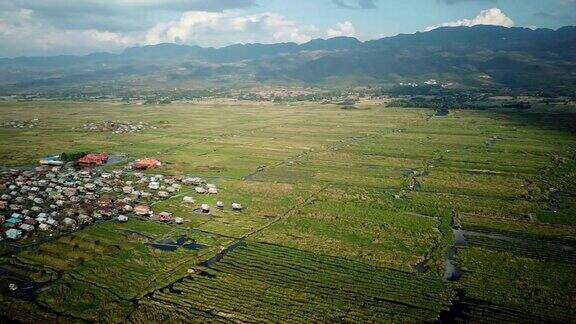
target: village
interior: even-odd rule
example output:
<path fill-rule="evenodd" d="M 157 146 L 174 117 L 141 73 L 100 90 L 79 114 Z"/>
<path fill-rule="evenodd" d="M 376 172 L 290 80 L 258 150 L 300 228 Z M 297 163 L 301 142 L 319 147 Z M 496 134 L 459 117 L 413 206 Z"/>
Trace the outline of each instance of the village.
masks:
<path fill-rule="evenodd" d="M 196 208 L 196 199 L 192 196 L 192 192 L 198 195 L 215 195 L 219 192 L 217 186 L 198 177 L 168 176 L 149 173 L 163 166 L 159 160 L 147 158 L 136 160 L 119 169 L 109 170 L 105 168 L 110 158 L 109 154 L 89 153 L 72 162 L 66 162 L 59 156 L 48 156 L 39 160 L 40 165 L 30 170 L 11 170 L 3 172 L 0 176 L 0 224 L 3 230 L 0 240 L 15 241 L 38 237 L 52 237 L 56 232 L 63 233 L 73 231 L 95 223 L 105 221 L 128 222 L 131 217 L 165 223 L 184 224 L 186 219 L 165 211 L 154 213 L 152 206 L 159 201 L 182 196 L 181 203 Z M 210 214 L 212 206 L 202 203 L 197 209 L 199 213 Z M 241 204 L 234 202 L 227 207 L 234 211 L 242 211 Z M 223 210 L 228 206 L 223 201 L 217 201 L 216 208 Z"/>
<path fill-rule="evenodd" d="M 36 119 L 24 120 L 14 120 L 6 121 L 2 123 L 0 123 L 0 128 L 24 129 L 32 129 L 38 127 L 40 123 L 39 119 L 35 118 Z"/>
<path fill-rule="evenodd" d="M 156 129 L 156 127 L 149 124 L 141 121 L 141 122 L 105 120 L 107 121 L 93 122 L 87 122 L 82 126 L 81 130 L 85 131 L 94 132 L 111 132 L 115 134 L 135 133 L 150 129 Z"/>

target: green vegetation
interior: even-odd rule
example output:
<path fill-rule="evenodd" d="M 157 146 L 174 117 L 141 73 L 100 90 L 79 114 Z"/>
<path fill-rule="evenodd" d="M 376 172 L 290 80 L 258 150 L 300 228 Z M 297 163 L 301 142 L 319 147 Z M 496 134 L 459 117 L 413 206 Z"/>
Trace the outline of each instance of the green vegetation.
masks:
<path fill-rule="evenodd" d="M 466 270 L 466 274 L 459 284 L 466 288 L 466 295 L 471 298 L 484 301 L 492 304 L 492 311 L 485 312 L 484 321 L 497 320 L 487 315 L 499 308 L 509 308 L 512 313 L 524 314 L 517 317 L 519 319 L 526 315 L 531 318 L 530 322 L 541 322 L 546 320 L 556 322 L 572 322 L 576 315 L 576 310 L 574 300 L 575 281 L 574 264 L 569 265 L 526 258 L 517 257 L 510 253 L 491 252 L 474 248 L 460 251 L 457 259 Z"/>
<path fill-rule="evenodd" d="M 39 118 L 37 129 L 0 129 L 0 166 L 9 167 L 36 165 L 38 157 L 61 152 L 101 152 L 127 154 L 129 160 L 145 157 L 159 158 L 164 165 L 150 174 L 198 176 L 219 187 L 218 195 L 198 195 L 187 185 L 176 196 L 151 206 L 156 213 L 167 211 L 184 219 L 184 224 L 165 224 L 132 217 L 128 223 L 104 222 L 64 235 L 55 231 L 45 242 L 30 240 L 31 247 L 20 249 L 1 243 L 0 276 L 43 284 L 34 303 L 21 301 L 0 285 L 0 306 L 10 318 L 47 322 L 99 321 L 172 322 L 188 319 L 228 321 L 372 321 L 415 322 L 456 319 L 481 321 L 484 313 L 490 320 L 530 322 L 527 313 L 537 321 L 573 322 L 576 305 L 573 300 L 576 240 L 574 179 L 576 139 L 565 127 L 554 128 L 554 122 L 576 115 L 567 108 L 560 111 L 529 111 L 456 110 L 443 117 L 428 109 L 388 107 L 360 101 L 352 111 L 333 104 L 197 103 L 154 104 L 43 102 L 0 103 L 0 121 Z M 78 131 L 87 120 L 136 120 L 159 126 L 155 131 L 125 134 Z M 458 225 L 475 235 L 465 235 L 467 246 L 458 249 L 453 260 L 463 271 L 459 282 L 442 281 L 447 252 L 456 243 L 452 227 Z M 160 251 L 149 243 L 185 237 L 207 246 L 198 250 Z M 213 207 L 209 215 L 197 212 L 202 203 Z M 182 197 L 190 195 L 197 201 L 193 204 L 183 204 Z M 237 242 L 247 242 L 229 253 L 226 248 Z M 231 203 L 242 203 L 242 212 L 232 211 Z M 216 201 L 224 201 L 225 209 L 216 209 Z"/>
<path fill-rule="evenodd" d="M 273 245 L 248 242 L 247 246 L 242 246 L 209 269 L 201 271 L 167 289 L 162 290 L 141 301 L 141 306 L 131 315 L 131 320 L 137 322 L 158 322 L 168 320 L 185 321 L 190 318 L 206 320 L 235 320 L 248 322 L 261 321 L 297 322 L 305 319 L 315 322 L 379 321 L 402 322 L 434 321 L 441 310 L 447 308 L 452 295 L 449 289 L 438 281 L 401 272 L 373 267 L 360 263 Z"/>

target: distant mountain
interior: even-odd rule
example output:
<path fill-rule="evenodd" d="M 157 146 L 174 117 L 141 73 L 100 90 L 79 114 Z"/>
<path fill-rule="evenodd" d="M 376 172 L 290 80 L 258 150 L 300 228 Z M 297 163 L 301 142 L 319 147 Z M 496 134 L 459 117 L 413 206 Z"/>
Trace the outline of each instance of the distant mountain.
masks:
<path fill-rule="evenodd" d="M 238 44 L 216 49 L 174 44 L 163 44 L 129 48 L 120 54 L 98 53 L 82 56 L 26 57 L 0 60 L 0 87 L 13 91 L 45 90 L 114 84 L 116 86 L 157 88 L 226 86 L 264 84 L 305 84 L 329 86 L 374 85 L 393 85 L 402 82 L 422 82 L 433 79 L 440 83 L 458 87 L 503 87 L 526 90 L 550 90 L 573 93 L 576 88 L 576 27 L 564 27 L 557 30 L 544 29 L 508 28 L 493 26 L 476 26 L 472 27 L 445 27 L 422 33 L 406 34 L 364 42 L 348 37 L 313 40 L 304 44 L 289 43 L 269 44 Z"/>

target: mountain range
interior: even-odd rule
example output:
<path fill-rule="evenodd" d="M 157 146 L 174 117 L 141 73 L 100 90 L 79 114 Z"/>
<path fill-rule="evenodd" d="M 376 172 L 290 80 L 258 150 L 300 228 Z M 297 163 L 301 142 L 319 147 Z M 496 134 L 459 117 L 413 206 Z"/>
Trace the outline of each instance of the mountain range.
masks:
<path fill-rule="evenodd" d="M 545 29 L 511 28 L 478 25 L 473 27 L 443 27 L 431 31 L 400 35 L 364 42 L 348 37 L 313 40 L 307 43 L 240 44 L 219 48 L 211 48 L 174 44 L 163 44 L 129 48 L 119 54 L 97 53 L 84 56 L 21 57 L 0 59 L 0 89 L 9 92 L 107 86 L 151 89 L 244 86 L 268 84 L 285 85 L 315 85 L 329 87 L 342 87 L 364 85 L 395 85 L 402 82 L 419 83 L 433 79 L 448 86 L 465 88 L 500 87 L 531 91 L 552 90 L 564 93 L 573 93 L 576 88 L 576 27 L 564 27 L 557 30 Z"/>

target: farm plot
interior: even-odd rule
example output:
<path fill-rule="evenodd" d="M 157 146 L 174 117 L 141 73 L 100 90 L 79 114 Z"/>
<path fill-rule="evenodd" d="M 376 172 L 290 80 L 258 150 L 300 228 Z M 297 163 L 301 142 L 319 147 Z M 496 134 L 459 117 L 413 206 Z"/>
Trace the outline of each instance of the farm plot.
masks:
<path fill-rule="evenodd" d="M 137 310 L 131 315 L 130 320 L 137 323 L 171 321 L 185 321 L 191 318 L 216 321 L 242 321 L 246 322 L 267 321 L 298 322 L 302 321 L 323 322 L 343 321 L 366 322 L 386 320 L 390 321 L 412 322 L 433 321 L 438 318 L 441 311 L 447 309 L 454 294 L 439 281 L 403 272 L 372 267 L 365 264 L 279 246 L 252 242 L 248 242 L 208 269 L 200 270 L 196 274 L 154 294 L 142 300 Z"/>
<path fill-rule="evenodd" d="M 222 235 L 241 237 L 253 232 L 267 225 L 281 217 L 295 206 L 309 198 L 313 193 L 318 190 L 315 186 L 256 182 L 248 181 L 222 180 L 219 184 L 224 190 L 215 197 L 198 197 L 199 201 L 215 206 L 216 199 L 226 203 L 223 210 L 216 209 L 211 218 L 200 226 L 199 229 Z M 230 210 L 230 205 L 233 201 L 241 204 L 246 207 L 240 212 Z"/>
<path fill-rule="evenodd" d="M 68 277 L 59 281 L 38 295 L 38 302 L 61 314 L 65 314 L 73 318 L 88 321 L 98 321 L 112 323 L 118 323 L 123 321 L 133 309 L 133 304 L 129 301 L 120 299 L 112 293 L 106 290 L 84 282 L 78 281 Z"/>
<path fill-rule="evenodd" d="M 438 229 L 439 224 L 438 220 L 432 218 L 414 215 L 404 212 L 390 209 L 388 205 L 379 205 L 375 202 L 360 201 L 353 199 L 334 199 L 333 194 L 320 192 L 311 203 L 301 208 L 284 220 L 277 223 L 257 234 L 256 238 L 266 242 L 280 244 L 300 249 L 360 260 L 374 265 L 395 267 L 408 270 L 413 265 L 423 260 L 429 252 L 441 239 L 441 235 Z"/>
<path fill-rule="evenodd" d="M 127 300 L 131 299 L 157 287 L 164 285 L 185 274 L 187 267 L 200 261 L 203 255 L 212 253 L 230 240 L 219 236 L 191 230 L 185 227 L 172 227 L 168 225 L 136 220 L 124 224 L 99 224 L 84 230 L 41 245 L 35 249 L 22 252 L 17 256 L 19 261 L 25 264 L 42 266 L 81 281 L 102 287 Z M 196 251 L 181 249 L 171 252 L 165 252 L 154 248 L 146 244 L 164 239 L 175 239 L 184 235 L 207 247 Z M 51 299 L 50 292 L 56 293 L 63 290 L 50 290 L 44 296 Z M 110 278 L 122 278 L 124 279 L 111 281 Z"/>
<path fill-rule="evenodd" d="M 512 254 L 485 250 L 476 248 L 459 250 L 457 257 L 458 262 L 465 271 L 459 284 L 466 286 L 466 296 L 489 303 L 485 304 L 471 305 L 469 310 L 471 319 L 478 319 L 485 322 L 495 321 L 501 318 L 501 310 L 508 310 L 508 314 L 514 321 L 527 317 L 520 314 L 528 314 L 532 322 L 572 322 L 576 315 L 576 307 L 574 303 L 575 279 L 575 264 L 565 264 L 519 257 Z M 479 311 L 484 318 L 480 319 Z"/>
<path fill-rule="evenodd" d="M 73 278 L 94 284 L 105 288 L 127 300 L 142 296 L 148 292 L 174 281 L 186 274 L 187 269 L 209 255 L 213 254 L 230 241 L 229 239 L 201 232 L 195 232 L 187 234 L 198 243 L 207 247 L 197 250 L 178 249 L 174 251 L 163 251 L 140 243 L 129 250 L 124 250 L 114 256 L 86 262 L 69 273 Z M 173 240 L 181 236 L 173 232 L 168 238 Z M 122 278 L 122 280 L 111 281 L 110 278 Z"/>
<path fill-rule="evenodd" d="M 40 119 L 39 127 L 27 130 L 0 130 L 0 164 L 8 166 L 35 165 L 40 154 L 79 150 L 127 153 L 130 158 L 148 156 L 164 161 L 163 169 L 151 171 L 169 175 L 201 176 L 222 190 L 216 195 L 199 195 L 186 186 L 178 196 L 153 204 L 154 212 L 168 211 L 184 219 L 184 224 L 167 224 L 131 219 L 127 224 L 102 223 L 1 259 L 0 268 L 38 283 L 47 283 L 34 304 L 0 294 L 0 306 L 10 317 L 30 322 L 117 321 L 149 322 L 212 321 L 355 322 L 432 322 L 436 320 L 573 322 L 573 251 L 549 253 L 535 246 L 477 236 L 469 239 L 469 248 L 458 251 L 454 261 L 464 273 L 459 283 L 442 283 L 446 251 L 453 245 L 452 218 L 458 215 L 465 230 L 570 246 L 576 239 L 574 211 L 573 135 L 508 118 L 493 112 L 455 111 L 444 117 L 431 117 L 431 110 L 374 107 L 347 111 L 331 105 L 249 105 L 176 104 L 161 106 L 142 106 L 99 103 L 0 103 L 1 119 Z M 76 130 L 90 120 L 130 120 L 156 126 L 157 130 L 126 134 L 89 133 Z M 247 244 L 226 255 L 229 245 L 247 240 Z M 201 203 L 213 207 L 208 215 L 197 212 Z M 242 203 L 242 212 L 231 211 L 232 202 Z M 183 197 L 190 194 L 197 202 L 183 204 Z M 207 269 L 204 261 L 224 256 Z M 217 200 L 225 203 L 224 209 L 215 208 Z"/>

